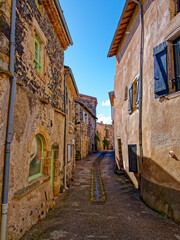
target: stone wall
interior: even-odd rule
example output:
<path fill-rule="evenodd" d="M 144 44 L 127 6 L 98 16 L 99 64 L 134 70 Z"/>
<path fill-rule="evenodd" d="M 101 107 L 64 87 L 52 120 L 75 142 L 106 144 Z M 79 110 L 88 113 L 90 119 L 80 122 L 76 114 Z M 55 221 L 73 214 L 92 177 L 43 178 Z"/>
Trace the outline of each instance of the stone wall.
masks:
<path fill-rule="evenodd" d="M 85 157 L 89 154 L 95 151 L 95 138 L 96 128 L 95 130 L 96 121 L 95 117 L 91 115 L 89 111 L 78 103 L 75 103 L 76 113 L 75 127 L 76 145 L 76 160 L 78 160 Z"/>
<path fill-rule="evenodd" d="M 95 97 L 88 96 L 86 95 L 80 94 L 80 98 L 79 98 L 90 111 L 96 116 L 96 112 L 97 100 Z"/>
<path fill-rule="evenodd" d="M 97 141 L 97 150 L 99 151 L 104 150 L 103 141 L 105 137 L 107 139 L 109 143 L 108 147 L 106 147 L 106 150 L 113 150 L 114 143 L 114 139 L 113 126 L 111 124 L 107 124 L 99 123 L 97 121 L 97 131 L 96 131 L 98 138 L 99 136 L 99 141 Z"/>
<path fill-rule="evenodd" d="M 75 104 L 73 96 L 71 91 L 69 87 L 67 87 L 68 99 L 67 107 L 68 111 L 67 122 L 67 145 L 70 145 L 71 156 L 69 160 L 67 158 L 67 177 L 68 185 L 72 178 L 75 171 Z M 67 152 L 67 156 L 68 158 L 68 154 Z"/>
<path fill-rule="evenodd" d="M 62 192 L 64 177 L 64 123 L 65 119 L 64 108 L 64 51 L 47 15 L 45 9 L 38 10 L 35 0 L 29 0 L 25 1 L 17 0 L 16 19 L 15 70 L 15 74 L 17 81 L 14 114 L 11 149 L 9 189 L 9 203 L 8 216 L 7 235 L 8 239 L 18 239 L 34 224 L 41 218 L 45 216 L 49 209 L 53 207 L 53 197 L 58 195 L 61 190 Z M 0 40 L 0 79 L 0 160 L 0 196 L 2 196 L 2 187 L 4 160 L 4 146 L 6 134 L 6 127 L 10 85 L 8 69 L 9 67 L 9 47 L 10 21 L 11 1 L 1 1 L 0 6 L 0 19 L 2 20 L 0 24 Z M 42 167 L 42 176 L 30 181 L 29 178 L 30 156 L 33 139 L 37 134 L 41 137 L 43 144 Z M 43 68 L 42 75 L 34 69 L 34 40 L 35 34 L 37 32 L 42 42 L 42 53 L 43 59 L 42 64 Z"/>
<path fill-rule="evenodd" d="M 143 1 L 144 37 L 143 60 L 143 116 L 142 120 L 143 142 L 143 161 L 142 176 L 144 180 L 141 182 L 142 196 L 147 203 L 152 207 L 179 221 L 179 216 L 177 212 L 177 208 L 173 207 L 173 215 L 168 213 L 168 209 L 177 204 L 173 200 L 172 196 L 173 192 L 180 191 L 180 178 L 178 173 L 180 169 L 179 161 L 180 157 L 179 141 L 180 137 L 180 127 L 179 122 L 180 114 L 179 110 L 180 98 L 179 92 L 173 92 L 171 80 L 172 78 L 172 72 L 168 71 L 169 94 L 165 97 L 159 98 L 155 98 L 154 89 L 154 69 L 153 48 L 167 39 L 168 48 L 172 44 L 172 40 L 179 36 L 179 30 L 180 14 L 174 15 L 174 1 L 154 0 L 156 1 Z M 139 66 L 133 63 L 139 63 L 140 49 L 140 38 L 139 11 L 138 6 L 133 14 L 126 30 L 129 34 L 125 34 L 120 44 L 116 57 L 116 68 L 115 85 L 114 89 L 116 98 L 114 108 L 114 123 L 115 143 L 116 157 L 119 161 L 119 152 L 118 139 L 121 140 L 122 150 L 123 166 L 136 187 L 138 187 L 140 183 L 139 175 L 140 171 L 138 136 L 138 125 L 139 109 L 134 109 L 132 113 L 128 115 L 128 100 L 125 96 L 125 92 L 128 86 L 135 80 L 139 70 Z M 129 172 L 128 149 L 128 144 L 137 144 L 138 173 Z M 160 207 L 163 195 L 166 194 L 166 204 Z M 172 63 L 172 55 L 168 57 L 168 69 Z M 174 151 L 176 158 L 170 158 L 169 151 Z M 167 188 L 171 194 L 168 197 Z M 157 194 L 159 188 L 161 195 Z"/>

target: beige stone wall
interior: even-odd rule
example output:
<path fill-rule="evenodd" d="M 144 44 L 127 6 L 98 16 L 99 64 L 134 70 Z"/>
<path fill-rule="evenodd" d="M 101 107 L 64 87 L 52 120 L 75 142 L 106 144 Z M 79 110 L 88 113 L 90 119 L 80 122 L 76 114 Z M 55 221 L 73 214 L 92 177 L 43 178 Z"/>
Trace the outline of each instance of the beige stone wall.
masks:
<path fill-rule="evenodd" d="M 142 121 L 143 139 L 143 163 L 142 176 L 147 180 L 157 185 L 171 189 L 180 191 L 180 174 L 179 176 L 180 166 L 179 162 L 180 156 L 179 140 L 180 138 L 180 120 L 179 122 L 180 114 L 179 108 L 180 100 L 180 96 L 179 92 L 173 93 L 171 83 L 173 72 L 170 72 L 171 58 L 168 58 L 168 65 L 169 95 L 165 97 L 155 99 L 154 90 L 154 69 L 153 48 L 169 38 L 171 40 L 179 35 L 180 18 L 180 14 L 174 15 L 174 1 L 154 0 L 156 1 L 143 1 L 144 27 L 144 40 L 143 63 L 143 117 Z M 115 141 L 116 159 L 120 160 L 118 144 L 118 139 L 121 139 L 122 144 L 123 166 L 137 188 L 139 185 L 139 174 L 129 173 L 128 150 L 128 144 L 137 144 L 137 154 L 139 157 L 138 136 L 138 118 L 139 110 L 135 110 L 130 116 L 128 113 L 128 100 L 124 100 L 125 91 L 125 87 L 130 85 L 134 80 L 139 72 L 140 40 L 139 11 L 137 6 L 126 30 L 131 33 L 125 35 L 119 47 L 116 59 L 115 96 L 116 96 L 114 110 L 114 125 Z M 178 159 L 169 158 L 169 151 L 173 151 Z M 138 168 L 140 167 L 138 156 Z M 168 202 L 166 208 L 169 208 L 169 203 Z M 166 44 L 172 44 L 170 41 Z M 155 208 L 158 209 L 157 205 Z"/>
<path fill-rule="evenodd" d="M 75 171 L 75 105 L 74 98 L 71 91 L 69 87 L 67 87 L 68 99 L 67 107 L 68 111 L 67 122 L 67 146 L 69 143 L 71 150 L 71 158 L 70 162 L 67 163 L 67 178 L 68 182 L 72 179 L 73 175 L 73 174 Z"/>
<path fill-rule="evenodd" d="M 96 127 L 95 129 L 96 123 L 96 119 L 83 107 L 80 104 L 76 103 L 76 117 L 75 126 L 76 146 L 76 160 L 78 160 L 85 157 L 89 154 L 93 152 L 95 149 L 95 139 Z M 84 112 L 84 116 L 86 115 L 86 117 L 84 117 L 83 118 L 83 114 Z M 88 117 L 88 121 L 87 119 Z"/>
<path fill-rule="evenodd" d="M 109 145 L 107 149 L 108 150 L 113 150 L 114 142 L 114 137 L 113 126 L 109 124 L 97 123 L 97 130 L 96 132 L 100 140 L 101 141 L 97 141 L 98 151 L 104 150 L 103 143 L 104 138 L 105 138 L 109 141 Z"/>

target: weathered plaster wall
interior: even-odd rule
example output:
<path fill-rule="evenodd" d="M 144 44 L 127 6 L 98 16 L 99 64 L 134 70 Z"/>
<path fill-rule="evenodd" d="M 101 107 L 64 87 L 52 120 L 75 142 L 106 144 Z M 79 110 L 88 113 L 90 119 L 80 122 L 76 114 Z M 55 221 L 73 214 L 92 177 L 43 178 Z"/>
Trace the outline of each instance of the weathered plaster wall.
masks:
<path fill-rule="evenodd" d="M 141 188 L 142 192 L 142 196 L 147 203 L 152 207 L 163 212 L 168 215 L 168 211 L 174 203 L 172 202 L 172 191 L 180 191 L 180 163 L 179 165 L 180 153 L 179 143 L 180 137 L 180 121 L 179 123 L 180 113 L 179 107 L 180 101 L 180 96 L 178 92 L 170 94 L 167 97 L 155 99 L 154 92 L 154 69 L 153 48 L 162 42 L 168 39 L 170 35 L 177 35 L 179 26 L 180 14 L 174 17 L 173 10 L 174 1 L 169 1 L 157 0 L 155 1 L 143 1 L 144 27 L 144 42 L 143 65 L 143 117 L 142 121 L 143 127 L 143 153 L 144 157 L 142 173 L 143 179 Z M 128 144 L 138 144 L 138 110 L 136 110 L 130 115 L 128 115 L 128 100 L 124 100 L 124 96 L 125 86 L 131 84 L 139 71 L 139 44 L 140 31 L 139 22 L 139 12 L 137 7 L 131 19 L 126 31 L 131 33 L 129 35 L 125 35 L 120 45 L 116 60 L 115 95 L 116 96 L 114 113 L 115 117 L 114 125 L 115 131 L 115 138 L 116 158 L 118 158 L 118 150 L 117 139 L 121 137 L 122 145 L 122 150 L 125 169 L 136 186 L 138 186 L 139 179 L 137 175 L 129 173 L 128 158 Z M 168 188 L 171 193 L 167 199 L 166 206 L 156 204 L 158 200 L 157 195 L 158 191 L 162 193 L 161 196 L 163 196 L 163 191 Z M 174 212 L 170 216 L 177 220 L 180 218 L 177 214 L 177 208 L 174 208 Z M 169 158 L 169 152 L 170 150 L 175 152 L 177 159 Z M 172 92 L 170 83 L 169 85 L 169 91 Z M 151 197 L 147 193 L 151 191 Z M 139 157 L 139 147 L 137 153 Z M 145 182 L 149 180 L 149 185 Z"/>
<path fill-rule="evenodd" d="M 119 51 L 116 57 L 116 71 L 114 91 L 116 97 L 114 103 L 114 123 L 115 145 L 115 149 L 117 161 L 120 162 L 119 155 L 118 142 L 117 138 L 121 138 L 122 145 L 123 163 L 124 168 L 127 172 L 136 187 L 138 187 L 138 179 L 134 174 L 129 172 L 128 151 L 128 144 L 138 144 L 138 110 L 135 110 L 130 116 L 128 113 L 128 99 L 124 100 L 125 90 L 126 86 L 128 86 L 132 83 L 139 72 L 139 68 L 138 64 L 134 64 L 139 62 L 139 28 L 137 29 L 139 17 L 138 12 L 138 8 L 137 8 L 130 21 L 127 31 L 131 33 L 131 34 L 125 36 L 119 48 Z M 139 156 L 139 149 L 137 153 Z"/>

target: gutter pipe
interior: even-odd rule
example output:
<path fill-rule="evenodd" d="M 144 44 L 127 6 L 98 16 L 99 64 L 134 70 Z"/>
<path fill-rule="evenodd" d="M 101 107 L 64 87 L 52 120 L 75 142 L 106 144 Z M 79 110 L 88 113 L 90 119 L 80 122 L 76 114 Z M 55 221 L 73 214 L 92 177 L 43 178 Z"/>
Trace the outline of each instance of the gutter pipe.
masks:
<path fill-rule="evenodd" d="M 13 119 L 14 107 L 15 98 L 16 84 L 16 79 L 14 76 L 14 71 L 15 51 L 15 30 L 16 10 L 16 0 L 12 0 L 11 24 L 10 45 L 10 72 L 13 76 L 12 80 L 11 81 L 9 101 L 8 117 L 8 121 L 6 137 L 5 150 L 4 166 L 3 185 L 2 207 L 1 226 L 1 240 L 5 240 L 6 236 L 7 220 L 8 198 L 8 193 L 9 177 L 10 157 L 11 140 L 12 130 Z"/>
<path fill-rule="evenodd" d="M 139 142 L 140 160 L 140 177 L 142 173 L 143 153 L 142 138 L 142 109 L 143 91 L 143 77 L 142 79 L 143 71 L 143 17 L 142 6 L 140 2 L 136 0 L 131 0 L 134 2 L 139 5 L 140 22 L 140 68 L 139 85 L 139 122 L 138 126 L 139 130 Z"/>

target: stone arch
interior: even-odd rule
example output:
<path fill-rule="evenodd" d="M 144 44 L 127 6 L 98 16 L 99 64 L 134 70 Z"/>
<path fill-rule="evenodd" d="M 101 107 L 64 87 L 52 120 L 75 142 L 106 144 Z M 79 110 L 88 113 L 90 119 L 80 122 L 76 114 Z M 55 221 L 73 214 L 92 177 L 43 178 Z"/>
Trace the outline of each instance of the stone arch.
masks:
<path fill-rule="evenodd" d="M 37 135 L 40 136 L 41 139 L 43 143 L 42 161 L 42 165 L 41 174 L 44 175 L 49 175 L 50 177 L 51 171 L 51 159 L 50 142 L 49 135 L 47 131 L 43 126 L 38 126 L 40 127 L 37 127 L 31 136 L 30 142 L 28 147 L 28 151 L 30 154 L 32 145 L 34 139 Z M 30 168 L 30 158 L 29 156 L 28 163 L 28 168 Z M 29 174 L 29 171 L 28 172 Z"/>

